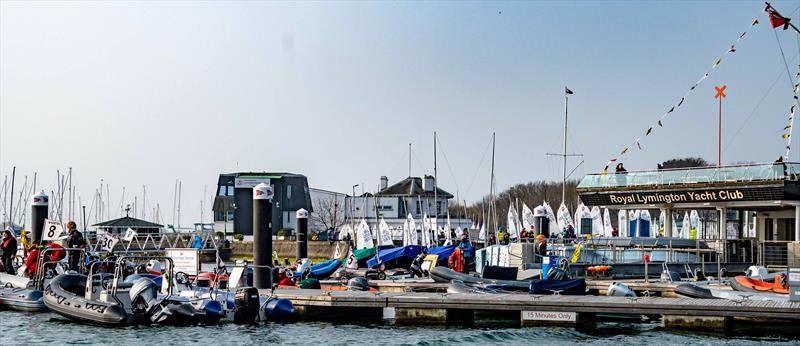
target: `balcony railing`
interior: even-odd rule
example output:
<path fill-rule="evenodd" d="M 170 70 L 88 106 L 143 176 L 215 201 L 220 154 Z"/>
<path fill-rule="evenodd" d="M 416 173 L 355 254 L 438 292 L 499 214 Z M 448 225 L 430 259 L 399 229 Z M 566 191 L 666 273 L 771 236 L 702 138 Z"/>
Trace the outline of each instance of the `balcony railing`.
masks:
<path fill-rule="evenodd" d="M 670 169 L 643 171 L 633 171 L 625 173 L 590 174 L 585 176 L 576 187 L 580 189 L 615 188 L 645 186 L 721 183 L 796 180 L 800 172 L 800 163 L 768 163 L 766 164 L 749 164 L 714 167 L 702 167 L 683 169 Z"/>

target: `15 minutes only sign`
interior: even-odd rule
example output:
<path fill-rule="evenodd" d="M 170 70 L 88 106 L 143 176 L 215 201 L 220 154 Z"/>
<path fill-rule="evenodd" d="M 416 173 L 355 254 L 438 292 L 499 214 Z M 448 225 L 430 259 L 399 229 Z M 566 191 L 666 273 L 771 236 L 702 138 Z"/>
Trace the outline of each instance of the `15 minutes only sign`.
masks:
<path fill-rule="evenodd" d="M 577 322 L 577 312 L 565 312 L 543 311 L 522 311 L 522 320 L 537 321 L 548 321 L 571 322 Z"/>

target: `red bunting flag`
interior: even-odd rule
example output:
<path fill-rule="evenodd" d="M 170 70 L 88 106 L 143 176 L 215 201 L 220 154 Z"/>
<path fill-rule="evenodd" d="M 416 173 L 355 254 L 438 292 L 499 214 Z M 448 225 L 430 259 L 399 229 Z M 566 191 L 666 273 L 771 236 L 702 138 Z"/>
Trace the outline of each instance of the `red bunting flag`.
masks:
<path fill-rule="evenodd" d="M 783 30 L 789 29 L 790 18 L 783 17 L 780 13 L 778 13 L 768 2 L 765 11 L 769 14 L 771 24 L 773 28 L 777 28 L 783 26 Z"/>

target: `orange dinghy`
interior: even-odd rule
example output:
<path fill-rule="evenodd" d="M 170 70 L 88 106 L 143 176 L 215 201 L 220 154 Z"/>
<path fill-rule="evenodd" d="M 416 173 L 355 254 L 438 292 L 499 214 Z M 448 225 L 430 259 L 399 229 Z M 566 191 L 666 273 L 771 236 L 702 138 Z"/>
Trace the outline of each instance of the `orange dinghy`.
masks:
<path fill-rule="evenodd" d="M 767 292 L 783 294 L 788 294 L 789 290 L 786 284 L 785 275 L 775 275 L 774 282 L 770 282 L 749 278 L 745 276 L 736 276 L 732 282 L 731 280 L 731 285 L 736 291 Z"/>

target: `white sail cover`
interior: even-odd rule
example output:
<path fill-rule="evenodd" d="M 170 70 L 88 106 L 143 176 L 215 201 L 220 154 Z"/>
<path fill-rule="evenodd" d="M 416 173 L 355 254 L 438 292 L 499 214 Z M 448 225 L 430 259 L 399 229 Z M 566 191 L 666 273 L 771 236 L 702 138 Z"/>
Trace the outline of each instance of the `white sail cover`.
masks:
<path fill-rule="evenodd" d="M 654 238 L 655 234 L 652 225 L 652 221 L 651 216 L 648 210 L 644 209 L 646 210 L 643 210 L 639 211 L 639 220 L 637 228 L 641 231 L 641 229 L 644 224 L 648 224 L 650 227 L 649 226 L 650 231 L 649 236 Z"/>
<path fill-rule="evenodd" d="M 338 240 L 346 240 L 349 234 L 351 239 L 355 238 L 352 226 L 349 224 L 344 224 L 340 229 L 338 237 Z"/>
<path fill-rule="evenodd" d="M 572 225 L 574 229 L 574 224 L 571 216 L 569 211 L 563 202 L 558 209 L 557 221 L 559 229 L 559 232 L 564 229 L 569 225 Z"/>
<path fill-rule="evenodd" d="M 357 249 L 371 248 L 374 247 L 374 243 L 371 231 L 369 226 L 365 220 L 361 218 L 361 220 L 357 226 L 356 230 L 357 238 Z"/>
<path fill-rule="evenodd" d="M 487 235 L 485 225 L 484 223 L 481 223 L 479 233 L 479 240 L 484 240 L 484 242 L 487 238 Z"/>
<path fill-rule="evenodd" d="M 608 208 L 604 208 L 604 218 L 603 216 L 604 222 L 604 235 L 607 237 L 612 237 L 613 235 L 613 228 L 609 209 Z"/>
<path fill-rule="evenodd" d="M 550 234 L 554 234 L 560 232 L 557 228 L 558 228 L 558 222 L 553 210 L 549 204 L 545 201 L 544 200 L 542 205 L 545 209 L 547 217 L 549 220 L 549 232 Z"/>
<path fill-rule="evenodd" d="M 356 257 L 354 255 L 352 247 L 350 247 L 347 258 L 346 263 L 346 268 L 349 269 L 358 269 L 358 265 Z"/>
<path fill-rule="evenodd" d="M 339 243 L 337 242 L 333 255 L 332 259 L 340 259 L 341 257 L 341 251 Z"/>
<path fill-rule="evenodd" d="M 379 225 L 378 230 L 379 234 L 378 239 L 378 245 L 383 246 L 389 245 L 393 245 L 392 238 L 391 230 L 386 222 L 382 216 Z"/>
<path fill-rule="evenodd" d="M 699 214 L 696 210 L 691 210 L 690 215 L 691 227 L 695 229 L 697 234 L 697 239 L 704 239 L 704 231 L 701 224 Z"/>
<path fill-rule="evenodd" d="M 531 209 L 523 202 L 522 207 L 522 222 L 523 228 L 529 232 L 533 232 L 534 230 L 535 221 L 533 213 Z"/>
<path fill-rule="evenodd" d="M 591 218 L 591 213 L 590 209 L 586 206 L 584 204 L 580 203 L 576 210 L 575 214 L 574 225 L 577 234 L 583 234 L 588 233 L 582 229 L 583 227 L 581 220 L 585 218 Z"/>
<path fill-rule="evenodd" d="M 677 222 L 680 217 L 681 216 L 677 213 L 673 212 L 672 215 L 672 226 L 673 232 L 678 232 L 678 224 Z"/>
<path fill-rule="evenodd" d="M 691 221 L 689 211 L 685 212 L 683 217 L 682 224 L 678 237 L 688 239 L 690 234 L 691 226 Z"/>
<path fill-rule="evenodd" d="M 658 225 L 658 232 L 661 232 L 662 227 L 663 228 L 665 233 L 664 232 L 664 236 L 666 236 L 666 212 L 663 210 L 661 210 L 659 215 L 658 222 L 657 227 Z M 673 232 L 677 232 L 677 230 L 673 228 Z"/>
<path fill-rule="evenodd" d="M 404 246 L 415 245 L 419 245 L 416 222 L 413 218 L 413 216 L 409 213 L 407 217 L 406 221 L 403 226 L 403 242 Z"/>
<path fill-rule="evenodd" d="M 629 235 L 627 231 L 628 226 L 626 223 L 625 216 L 627 212 L 627 211 L 623 210 L 619 210 L 618 213 L 618 233 L 620 237 L 628 237 Z"/>
<path fill-rule="evenodd" d="M 509 207 L 507 218 L 507 227 L 509 238 L 519 238 L 520 230 L 520 223 L 518 215 L 512 203 Z"/>
<path fill-rule="evenodd" d="M 604 226 L 602 218 L 602 214 L 600 208 L 597 206 L 592 206 L 590 213 L 592 220 L 592 234 L 600 235 L 604 235 Z"/>

